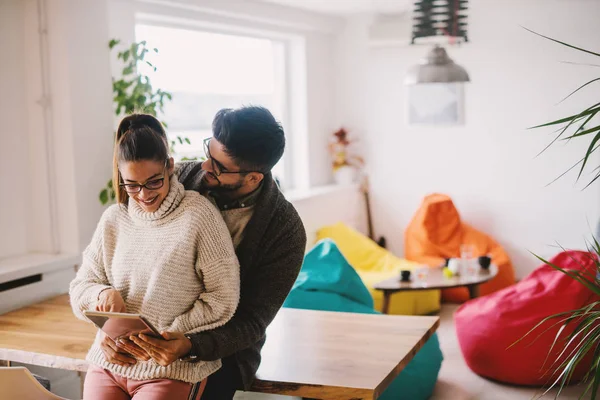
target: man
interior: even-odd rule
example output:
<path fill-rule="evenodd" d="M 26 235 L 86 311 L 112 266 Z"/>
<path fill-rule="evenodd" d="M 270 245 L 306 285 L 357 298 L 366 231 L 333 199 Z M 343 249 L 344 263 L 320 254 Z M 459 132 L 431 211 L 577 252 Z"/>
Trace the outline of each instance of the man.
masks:
<path fill-rule="evenodd" d="M 260 107 L 244 107 L 237 109 L 224 109 L 218 112 L 213 121 L 213 137 L 204 142 L 207 160 L 203 162 L 191 162 L 180 164 L 179 179 L 188 190 L 195 190 L 208 195 L 220 209 L 231 234 L 240 264 L 241 294 L 239 305 L 235 315 L 225 326 L 209 331 L 188 335 L 172 332 L 165 333 L 165 340 L 144 337 L 135 340 L 138 348 L 131 345 L 120 346 L 138 358 L 146 360 L 151 357 L 164 367 L 181 358 L 189 361 L 222 359 L 222 368 L 209 377 L 202 399 L 213 400 L 232 399 L 236 389 L 250 389 L 260 362 L 260 351 L 265 341 L 265 332 L 286 298 L 300 270 L 306 246 L 306 236 L 303 225 L 296 211 L 279 190 L 270 171 L 283 155 L 285 140 L 283 129 L 267 109 Z M 108 361 L 124 364 L 136 363 L 135 359 L 125 354 L 107 337 L 103 343 L 103 350 Z"/>

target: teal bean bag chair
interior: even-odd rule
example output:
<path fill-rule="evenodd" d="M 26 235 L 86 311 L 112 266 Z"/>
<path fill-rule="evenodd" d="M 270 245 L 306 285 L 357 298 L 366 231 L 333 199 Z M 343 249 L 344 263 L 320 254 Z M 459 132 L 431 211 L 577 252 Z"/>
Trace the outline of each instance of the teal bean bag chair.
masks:
<path fill-rule="evenodd" d="M 373 300 L 369 292 L 358 275 L 341 253 L 334 242 L 330 239 L 324 239 L 318 243 L 305 257 L 301 271 L 289 295 L 284 303 L 284 307 L 292 308 L 331 311 L 377 314 L 373 307 Z M 425 400 L 431 396 L 436 382 L 443 358 L 438 339 L 435 333 L 381 396 L 379 400 Z"/>

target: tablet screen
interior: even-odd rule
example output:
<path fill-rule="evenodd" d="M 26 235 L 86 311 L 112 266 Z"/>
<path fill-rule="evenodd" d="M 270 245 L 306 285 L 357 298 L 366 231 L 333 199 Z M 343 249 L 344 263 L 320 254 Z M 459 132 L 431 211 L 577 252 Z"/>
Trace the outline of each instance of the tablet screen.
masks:
<path fill-rule="evenodd" d="M 159 332 L 146 320 L 138 314 L 114 313 L 104 312 L 86 311 L 84 313 L 94 324 L 115 341 L 121 338 L 127 339 L 131 336 L 143 333 L 149 336 L 160 336 Z"/>

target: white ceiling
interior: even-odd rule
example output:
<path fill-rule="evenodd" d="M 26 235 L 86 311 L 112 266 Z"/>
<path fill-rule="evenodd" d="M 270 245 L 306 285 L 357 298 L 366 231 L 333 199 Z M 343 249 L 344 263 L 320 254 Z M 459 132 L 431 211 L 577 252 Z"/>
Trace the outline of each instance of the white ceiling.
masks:
<path fill-rule="evenodd" d="M 268 2 L 295 8 L 299 8 L 315 12 L 337 15 L 346 15 L 366 13 L 369 14 L 389 14 L 400 13 L 406 11 L 411 7 L 412 1 L 408 0 L 262 0 L 260 1 Z"/>

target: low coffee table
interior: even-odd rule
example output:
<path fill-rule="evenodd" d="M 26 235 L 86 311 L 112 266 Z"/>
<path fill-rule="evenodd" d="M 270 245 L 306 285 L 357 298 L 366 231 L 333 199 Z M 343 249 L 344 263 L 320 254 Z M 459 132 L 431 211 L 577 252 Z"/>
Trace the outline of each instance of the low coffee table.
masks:
<path fill-rule="evenodd" d="M 469 294 L 471 299 L 475 298 L 479 296 L 479 285 L 492 279 L 497 275 L 498 271 L 497 266 L 491 265 L 488 270 L 481 269 L 477 275 L 473 276 L 455 276 L 448 278 L 443 275 L 443 268 L 439 267 L 431 267 L 428 274 L 427 278 L 423 280 L 416 280 L 413 275 L 411 281 L 400 281 L 400 274 L 391 278 L 385 280 L 374 285 L 374 289 L 382 291 L 384 296 L 382 311 L 385 315 L 388 313 L 391 294 L 404 291 L 426 290 L 445 289 L 459 287 L 465 287 L 469 290 Z"/>

